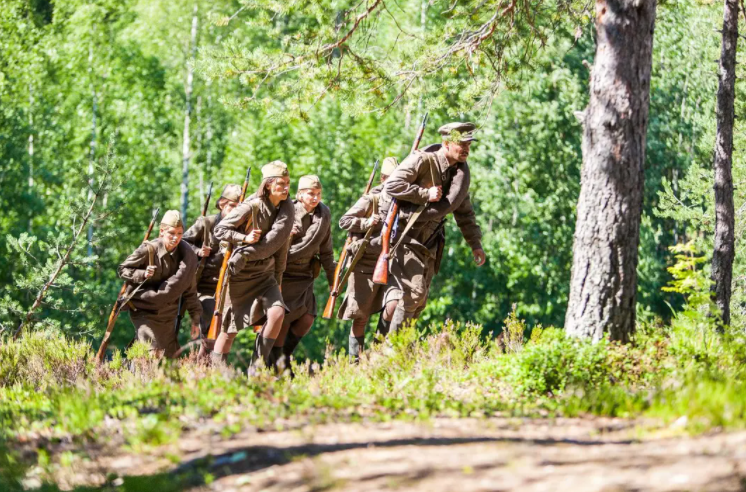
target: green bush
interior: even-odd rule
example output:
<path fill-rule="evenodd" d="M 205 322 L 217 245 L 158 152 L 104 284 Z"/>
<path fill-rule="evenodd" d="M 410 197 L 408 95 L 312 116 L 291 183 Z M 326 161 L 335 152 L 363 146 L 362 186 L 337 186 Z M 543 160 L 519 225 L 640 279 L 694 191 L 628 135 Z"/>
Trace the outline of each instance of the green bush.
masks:
<path fill-rule="evenodd" d="M 83 341 L 68 339 L 54 332 L 41 331 L 26 333 L 19 340 L 0 342 L 0 387 L 21 384 L 41 391 L 56 386 L 73 385 L 89 376 L 93 368 L 93 355 L 89 344 Z"/>

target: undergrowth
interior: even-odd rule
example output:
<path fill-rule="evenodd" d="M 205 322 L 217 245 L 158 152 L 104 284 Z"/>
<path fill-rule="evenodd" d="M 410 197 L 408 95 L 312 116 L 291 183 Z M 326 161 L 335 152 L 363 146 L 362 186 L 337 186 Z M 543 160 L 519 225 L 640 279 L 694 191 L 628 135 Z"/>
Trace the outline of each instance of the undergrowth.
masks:
<path fill-rule="evenodd" d="M 18 485 L 25 469 L 13 452 L 1 450 L 31 446 L 42 464 L 59 442 L 123 445 L 137 453 L 176 440 L 183 431 L 203 425 L 208 420 L 226 437 L 249 425 L 262 429 L 280 429 L 330 421 L 376 421 L 444 417 L 601 415 L 627 417 L 645 416 L 682 423 L 693 433 L 714 428 L 746 428 L 746 341 L 741 331 L 728 327 L 719 332 L 708 296 L 699 295 L 709 287 L 697 269 L 681 267 L 683 263 L 695 264 L 691 251 L 682 252 L 670 289 L 685 296 L 685 307 L 668 327 L 660 324 L 640 326 L 631 344 L 621 345 L 604 339 L 597 343 L 571 338 L 558 328 L 527 327 L 514 311 L 505 321 L 504 334 L 496 340 L 483 338 L 481 327 L 447 322 L 423 332 L 410 325 L 384 343 L 370 346 L 358 364 L 352 364 L 344 352 L 329 352 L 323 364 L 294 364 L 295 379 L 264 373 L 252 378 L 232 369 L 212 369 L 192 358 L 172 361 L 154 359 L 146 346 L 136 343 L 124 354 L 116 352 L 112 360 L 97 367 L 89 344 L 46 333 L 32 333 L 0 344 L 0 485 Z"/>

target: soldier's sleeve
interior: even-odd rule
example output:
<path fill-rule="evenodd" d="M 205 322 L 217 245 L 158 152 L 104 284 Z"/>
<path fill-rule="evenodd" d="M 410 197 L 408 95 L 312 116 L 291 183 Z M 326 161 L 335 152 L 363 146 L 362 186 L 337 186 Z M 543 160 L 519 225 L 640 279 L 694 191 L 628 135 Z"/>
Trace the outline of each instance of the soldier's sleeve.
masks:
<path fill-rule="evenodd" d="M 371 195 L 364 195 L 339 219 L 339 227 L 344 230 L 355 233 L 362 233 L 366 232 L 364 225 L 371 209 L 372 204 Z"/>
<path fill-rule="evenodd" d="M 196 253 L 202 248 L 204 239 L 204 231 L 205 217 L 199 217 L 195 223 L 185 232 L 182 238 L 192 249 Z"/>
<path fill-rule="evenodd" d="M 439 221 L 448 214 L 454 212 L 463 202 L 466 198 L 469 192 L 470 180 L 470 174 L 467 163 L 462 163 L 457 166 L 456 171 L 451 183 L 448 193 L 441 198 L 438 202 L 429 203 L 423 212 L 420 218 L 421 221 Z"/>
<path fill-rule="evenodd" d="M 289 237 L 285 242 L 282 247 L 277 250 L 274 254 L 275 266 L 275 278 L 278 284 L 278 285 L 282 285 L 282 280 L 285 269 L 286 269 L 288 253 L 290 246 L 291 241 Z"/>
<path fill-rule="evenodd" d="M 134 284 L 138 284 L 145 281 L 146 279 L 145 275 L 148 264 L 148 250 L 146 244 L 143 243 L 130 255 L 127 258 L 123 263 L 118 266 L 117 271 L 119 277 Z"/>
<path fill-rule="evenodd" d="M 459 228 L 462 234 L 472 250 L 482 249 L 481 238 L 482 240 L 482 232 L 476 220 L 476 216 L 471 203 L 469 193 L 459 206 L 454 212 L 454 217 Z"/>
<path fill-rule="evenodd" d="M 394 171 L 387 180 L 384 185 L 384 189 L 389 195 L 398 200 L 402 200 L 420 205 L 428 202 L 428 189 L 420 186 L 416 184 L 420 168 L 423 162 L 422 156 L 415 153 L 406 158 Z"/>
<path fill-rule="evenodd" d="M 246 239 L 246 234 L 243 233 L 243 227 L 251 211 L 251 200 L 246 200 L 239 205 L 228 215 L 221 220 L 216 226 L 214 230 L 214 234 L 217 239 L 221 241 L 227 241 L 235 245 L 237 245 Z"/>
<path fill-rule="evenodd" d="M 269 231 L 262 235 L 259 241 L 253 244 L 241 246 L 238 251 L 249 259 L 253 261 L 265 259 L 275 254 L 278 248 L 285 247 L 290 237 L 295 219 L 295 208 L 293 203 L 290 199 L 281 202 L 280 209 Z"/>
<path fill-rule="evenodd" d="M 141 304 L 146 303 L 150 303 L 154 309 L 159 309 L 164 305 L 176 301 L 178 297 L 185 293 L 194 281 L 198 260 L 196 255 L 189 246 L 178 244 L 182 254 L 178 269 L 173 275 L 161 282 L 157 289 L 150 290 L 143 292 L 139 299 Z"/>
<path fill-rule="evenodd" d="M 187 290 L 183 294 L 183 303 L 190 315 L 192 322 L 199 322 L 202 312 L 202 306 L 199 300 L 196 279 L 195 277 Z"/>
<path fill-rule="evenodd" d="M 328 282 L 330 286 L 334 283 L 334 273 L 336 266 L 334 259 L 333 244 L 330 224 L 328 224 L 325 235 L 320 245 L 319 253 L 319 257 L 326 274 Z"/>

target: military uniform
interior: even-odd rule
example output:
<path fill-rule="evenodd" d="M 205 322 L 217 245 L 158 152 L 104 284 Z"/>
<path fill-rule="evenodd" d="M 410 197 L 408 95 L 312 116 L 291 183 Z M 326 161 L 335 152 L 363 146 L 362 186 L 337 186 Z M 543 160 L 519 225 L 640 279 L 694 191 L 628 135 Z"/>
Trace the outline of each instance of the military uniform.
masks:
<path fill-rule="evenodd" d="M 205 258 L 198 258 L 198 262 L 204 261 L 204 266 L 201 272 L 197 271 L 197 291 L 202 308 L 202 315 L 200 319 L 200 324 L 203 336 L 207 335 L 215 307 L 215 293 L 217 289 L 220 271 L 224 257 L 224 252 L 220 247 L 220 242 L 215 235 L 215 228 L 222 218 L 222 211 L 217 214 L 200 217 L 184 235 L 182 240 L 189 244 L 196 253 L 205 245 L 211 248 L 211 254 Z M 238 185 L 227 185 L 216 204 L 219 208 L 221 199 L 225 199 L 233 201 L 239 200 L 241 189 Z"/>
<path fill-rule="evenodd" d="M 390 285 L 381 285 L 373 283 L 372 278 L 376 263 L 381 251 L 380 242 L 373 241 L 368 246 L 348 278 L 347 289 L 345 296 L 338 310 L 337 317 L 344 320 L 367 319 L 373 314 L 382 311 L 388 302 L 401 299 L 401 292 L 391 278 Z M 381 210 L 380 204 L 383 185 L 378 185 L 370 190 L 369 194 L 363 196 L 340 218 L 339 227 L 350 232 L 354 239 L 348 252 L 348 257 L 352 258 L 362 243 L 363 237 L 367 230 L 365 226 L 367 219 L 374 214 L 381 214 L 383 218 L 374 228 L 371 238 L 379 237 L 388 208 Z M 384 206 L 391 200 L 384 199 Z"/>
<path fill-rule="evenodd" d="M 478 225 L 468 192 L 470 176 L 468 165 L 465 161 L 451 166 L 445 156 L 439 152 L 441 145 L 432 145 L 407 157 L 384 184 L 385 196 L 394 197 L 399 203 L 400 210 L 398 229 L 402 231 L 420 205 L 426 205 L 422 214 L 403 238 L 390 264 L 391 274 L 404 294 L 397 308 L 399 325 L 404 319 L 419 316 L 426 303 L 432 278 L 438 270 L 443 251 L 445 237 L 439 224 L 448 213 L 452 213 L 466 241 L 473 250 L 481 249 L 481 231 Z M 437 202 L 428 203 L 428 189 L 434 186 L 443 186 L 443 198 Z M 466 136 L 471 140 L 470 133 Z"/>
<path fill-rule="evenodd" d="M 287 266 L 283 276 L 282 285 L 282 295 L 289 311 L 285 318 L 285 323 L 292 322 L 298 319 L 305 314 L 317 315 L 317 302 L 312 288 L 319 266 L 324 268 L 329 285 L 333 284 L 335 266 L 332 243 L 331 228 L 331 213 L 328 207 L 322 203 L 318 204 L 312 212 L 308 213 L 302 203 L 296 200 L 294 204 L 295 220 L 299 232 L 292 237 L 287 259 Z"/>
<path fill-rule="evenodd" d="M 226 295 L 225 314 L 222 329 L 228 333 L 236 333 L 246 327 L 262 323 L 268 309 L 274 306 L 280 306 L 287 310 L 279 288 L 285 268 L 290 235 L 292 231 L 294 216 L 294 209 L 292 201 L 284 200 L 276 207 L 267 199 L 257 197 L 252 195 L 236 208 L 233 212 L 218 223 L 215 229 L 215 234 L 218 239 L 233 243 L 236 248 L 229 262 L 229 280 Z M 257 243 L 250 245 L 241 244 L 246 237 L 245 226 L 250 216 L 254 218 L 252 228 L 262 230 L 262 236 Z"/>
<path fill-rule="evenodd" d="M 161 238 L 142 243 L 118 268 L 118 275 L 128 283 L 126 297 L 130 296 L 140 284 L 142 284 L 124 309 L 130 311 L 130 316 L 136 331 L 136 336 L 138 340 L 150 343 L 154 349 L 163 351 L 167 357 L 173 357 L 180 349 L 174 328 L 178 309 L 179 297 L 183 295 L 183 302 L 192 319 L 196 320 L 200 318 L 202 309 L 197 296 L 195 277 L 198 262 L 197 257 L 189 245 L 181 241 L 173 252 L 168 252 Z M 150 263 L 152 257 L 152 265 L 156 267 L 154 275 L 147 280 L 146 270 Z"/>

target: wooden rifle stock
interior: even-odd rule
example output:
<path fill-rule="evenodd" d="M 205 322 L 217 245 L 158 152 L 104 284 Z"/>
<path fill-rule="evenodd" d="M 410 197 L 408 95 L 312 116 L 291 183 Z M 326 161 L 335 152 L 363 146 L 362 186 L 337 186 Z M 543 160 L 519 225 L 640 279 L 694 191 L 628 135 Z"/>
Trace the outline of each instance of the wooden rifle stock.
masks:
<path fill-rule="evenodd" d="M 382 250 L 377 261 L 372 280 L 374 283 L 384 285 L 388 283 L 389 262 L 391 247 L 391 237 L 392 233 L 399 209 L 398 203 L 396 199 L 392 198 L 390 207 L 381 234 L 381 240 Z M 418 149 L 425 130 L 428 117 L 428 113 L 426 111 L 420 126 L 416 137 L 410 152 L 410 155 Z"/>
<path fill-rule="evenodd" d="M 322 319 L 330 319 L 333 315 L 336 302 L 342 287 L 341 274 L 347 255 L 348 249 L 353 239 L 349 233 L 339 257 L 334 274 L 334 282 L 331 287 L 330 294 L 322 314 Z M 376 174 L 379 162 L 378 158 L 375 162 L 373 170 L 370 175 L 363 195 L 367 195 L 371 190 Z"/>
<path fill-rule="evenodd" d="M 110 341 L 111 334 L 115 325 L 118 315 L 121 310 L 121 300 L 125 294 L 127 289 L 127 283 L 124 282 L 115 301 L 108 319 L 106 331 L 96 355 L 97 364 L 103 362 L 108 345 Z M 143 242 L 149 241 L 148 240 L 159 214 L 160 208 L 157 208 L 153 214 L 151 220 L 144 237 Z"/>
<path fill-rule="evenodd" d="M 207 340 L 215 340 L 222 325 L 223 319 L 223 315 L 228 277 L 228 264 L 233 252 L 233 245 L 229 244 L 226 249 L 220 271 L 215 297 L 215 308 L 207 336 Z M 242 188 L 241 194 L 239 199 L 239 203 L 243 202 L 245 198 L 251 174 L 251 167 L 249 167 Z M 252 223 L 250 217 L 248 223 Z"/>

